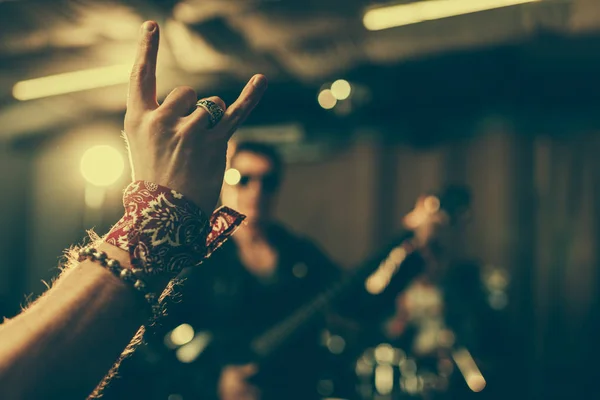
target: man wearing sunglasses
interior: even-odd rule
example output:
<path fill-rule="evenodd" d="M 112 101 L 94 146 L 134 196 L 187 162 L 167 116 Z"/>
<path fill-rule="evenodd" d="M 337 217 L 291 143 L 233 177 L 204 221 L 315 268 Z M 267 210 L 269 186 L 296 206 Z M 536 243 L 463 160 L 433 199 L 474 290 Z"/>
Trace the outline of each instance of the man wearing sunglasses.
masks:
<path fill-rule="evenodd" d="M 233 151 L 230 158 L 230 168 L 227 172 L 227 177 L 222 194 L 222 200 L 224 204 L 229 204 L 247 217 L 247 225 L 243 236 L 247 237 L 257 235 L 264 236 L 260 233 L 269 226 L 276 224 L 272 215 L 275 206 L 275 202 L 283 175 L 283 164 L 280 156 L 274 147 L 263 143 L 255 142 L 243 142 L 233 145 Z"/>
<path fill-rule="evenodd" d="M 278 192 L 283 176 L 283 162 L 274 147 L 263 143 L 251 142 L 237 143 L 230 160 L 230 167 L 222 194 L 222 202 L 247 216 L 246 226 L 238 231 L 230 243 L 216 254 L 209 267 L 215 274 L 213 292 L 217 291 L 216 286 L 220 285 L 221 291 L 208 300 L 220 315 L 217 320 L 209 317 L 208 321 L 214 321 L 213 329 L 231 335 L 232 331 L 242 342 L 260 333 L 286 317 L 317 294 L 336 274 L 337 268 L 313 243 L 292 233 L 275 220 L 273 215 Z M 278 370 L 250 363 L 239 353 L 225 351 L 217 362 L 222 366 L 220 376 L 216 385 L 217 397 L 222 400 L 286 398 L 308 399 L 317 394 L 315 360 L 319 360 L 318 333 L 305 335 L 275 358 L 281 359 Z M 257 373 L 264 374 L 265 386 L 249 383 Z M 191 285 L 186 292 L 194 291 L 193 297 L 207 289 L 194 290 Z M 208 282 L 204 279 L 189 279 L 189 284 L 199 281 Z"/>

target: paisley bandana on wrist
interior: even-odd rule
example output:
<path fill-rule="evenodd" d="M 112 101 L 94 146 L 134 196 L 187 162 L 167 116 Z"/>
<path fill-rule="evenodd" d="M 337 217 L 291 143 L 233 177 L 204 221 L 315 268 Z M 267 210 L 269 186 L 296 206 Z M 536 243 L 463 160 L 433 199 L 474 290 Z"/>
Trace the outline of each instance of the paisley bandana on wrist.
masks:
<path fill-rule="evenodd" d="M 213 213 L 209 219 L 196 205 L 174 190 L 146 181 L 135 181 L 126 188 L 123 198 L 125 214 L 106 236 L 105 241 L 130 253 L 132 267 L 148 275 L 168 274 L 177 275 L 183 268 L 199 265 L 207 258 L 234 233 L 245 217 L 230 208 L 222 207 Z"/>

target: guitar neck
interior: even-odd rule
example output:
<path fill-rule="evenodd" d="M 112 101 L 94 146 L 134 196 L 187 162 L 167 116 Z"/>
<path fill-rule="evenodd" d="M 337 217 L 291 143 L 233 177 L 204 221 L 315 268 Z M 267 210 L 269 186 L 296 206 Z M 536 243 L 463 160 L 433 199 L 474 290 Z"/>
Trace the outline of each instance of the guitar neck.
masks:
<path fill-rule="evenodd" d="M 376 274 L 384 275 L 384 280 L 389 279 L 397 273 L 404 261 L 415 249 L 411 239 L 407 239 L 397 246 L 393 248 L 388 257 L 375 266 L 368 264 L 357 270 L 351 275 L 336 282 L 309 302 L 298 309 L 291 315 L 254 339 L 250 345 L 250 349 L 255 356 L 262 360 L 268 358 L 292 338 L 298 332 L 310 323 L 331 305 L 336 303 L 340 299 L 360 287 L 364 287 L 366 281 Z M 403 257 L 397 257 L 399 251 L 403 252 Z M 390 256 L 396 254 L 395 258 Z"/>

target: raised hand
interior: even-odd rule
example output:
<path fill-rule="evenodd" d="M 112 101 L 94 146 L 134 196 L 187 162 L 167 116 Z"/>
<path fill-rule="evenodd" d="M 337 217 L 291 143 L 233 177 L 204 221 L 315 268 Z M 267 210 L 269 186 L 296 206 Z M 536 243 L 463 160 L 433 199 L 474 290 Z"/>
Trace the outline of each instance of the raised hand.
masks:
<path fill-rule="evenodd" d="M 266 78 L 262 75 L 252 77 L 235 102 L 228 109 L 221 98 L 215 96 L 207 98 L 197 107 L 198 97 L 191 87 L 178 87 L 172 91 L 160 106 L 157 101 L 156 88 L 156 69 L 159 41 L 159 27 L 155 22 L 147 21 L 142 26 L 138 51 L 131 75 L 125 120 L 125 130 L 134 180 L 146 180 L 168 187 L 184 194 L 197 204 L 205 213 L 210 214 L 216 205 L 222 184 L 226 161 L 227 141 L 259 102 L 267 86 Z"/>

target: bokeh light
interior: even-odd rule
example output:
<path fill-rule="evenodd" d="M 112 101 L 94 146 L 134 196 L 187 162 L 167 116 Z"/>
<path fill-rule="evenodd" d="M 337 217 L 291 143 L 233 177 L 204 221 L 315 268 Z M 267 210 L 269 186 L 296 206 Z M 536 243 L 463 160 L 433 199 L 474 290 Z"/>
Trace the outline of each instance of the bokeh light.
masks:
<path fill-rule="evenodd" d="M 175 328 L 171 333 L 171 342 L 176 345 L 180 346 L 190 342 L 194 337 L 195 333 L 193 327 L 188 324 L 182 324 Z"/>
<path fill-rule="evenodd" d="M 376 347 L 374 355 L 376 360 L 379 364 L 391 364 L 394 359 L 394 349 L 390 344 L 384 343 Z"/>
<path fill-rule="evenodd" d="M 318 101 L 320 106 L 325 109 L 332 109 L 337 104 L 337 100 L 330 89 L 326 89 L 322 91 L 321 91 L 318 97 Z"/>
<path fill-rule="evenodd" d="M 423 204 L 426 211 L 430 213 L 434 213 L 438 211 L 439 211 L 441 205 L 440 202 L 439 198 L 435 196 L 429 196 L 424 199 L 424 200 Z"/>
<path fill-rule="evenodd" d="M 327 347 L 329 351 L 333 354 L 342 354 L 345 348 L 346 344 L 345 340 L 340 336 L 334 335 L 328 339 L 327 343 Z"/>
<path fill-rule="evenodd" d="M 350 96 L 351 92 L 351 86 L 349 82 L 343 79 L 339 79 L 334 82 L 331 86 L 331 91 L 334 97 L 338 100 L 345 100 Z"/>
<path fill-rule="evenodd" d="M 483 376 L 479 373 L 475 373 L 466 377 L 465 379 L 468 386 L 472 391 L 477 393 L 482 391 L 486 386 L 486 381 Z"/>
<path fill-rule="evenodd" d="M 83 176 L 90 184 L 101 187 L 109 186 L 117 181 L 122 175 L 124 168 L 124 161 L 120 152 L 111 146 L 104 145 L 95 146 L 87 150 L 82 156 L 80 164 L 80 170 Z"/>
<path fill-rule="evenodd" d="M 240 172 L 236 169 L 234 168 L 230 168 L 225 172 L 224 176 L 224 180 L 228 185 L 233 186 L 237 185 L 240 181 L 241 180 L 241 176 Z"/>

